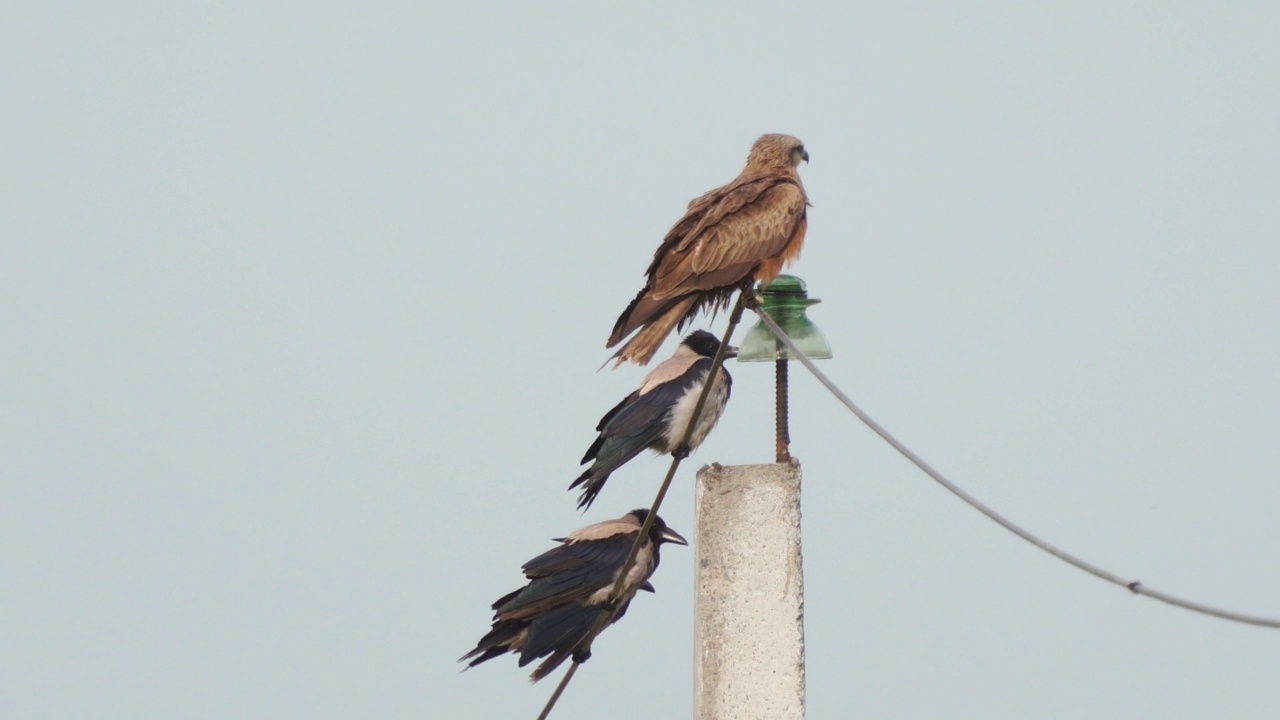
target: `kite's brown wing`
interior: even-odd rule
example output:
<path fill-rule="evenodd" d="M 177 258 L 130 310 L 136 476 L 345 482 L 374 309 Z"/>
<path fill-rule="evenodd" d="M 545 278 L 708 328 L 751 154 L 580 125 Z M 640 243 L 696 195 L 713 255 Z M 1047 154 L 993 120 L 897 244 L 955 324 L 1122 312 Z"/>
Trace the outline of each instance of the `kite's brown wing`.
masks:
<path fill-rule="evenodd" d="M 802 239 L 807 201 L 803 190 L 791 179 L 775 175 L 761 178 L 708 194 L 702 198 L 712 202 L 692 209 L 668 235 L 650 267 L 649 281 L 616 323 L 607 346 L 612 347 L 639 327 L 672 310 L 678 302 L 685 313 L 698 308 L 681 298 L 694 293 L 731 288 L 752 277 L 760 263 L 779 257 L 798 236 Z M 669 330 L 669 326 L 657 339 L 659 344 Z"/>
<path fill-rule="evenodd" d="M 649 296 L 656 302 L 697 291 L 712 290 L 734 285 L 751 277 L 755 268 L 763 261 L 780 255 L 789 244 L 804 221 L 807 202 L 803 190 L 793 182 L 777 177 L 778 182 L 771 183 L 750 202 L 735 202 L 738 192 L 730 193 L 708 212 L 691 235 L 664 255 L 653 276 Z"/>

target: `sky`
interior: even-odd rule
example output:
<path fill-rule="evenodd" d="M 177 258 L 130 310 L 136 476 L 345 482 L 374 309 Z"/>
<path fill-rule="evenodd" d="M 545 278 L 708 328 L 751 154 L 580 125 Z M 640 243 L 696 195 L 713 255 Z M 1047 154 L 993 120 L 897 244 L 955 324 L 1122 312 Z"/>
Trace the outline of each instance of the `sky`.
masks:
<path fill-rule="evenodd" d="M 808 311 L 835 349 L 821 367 L 874 417 L 967 490 L 1062 548 L 1157 589 L 1243 612 L 1280 616 L 1280 444 L 1280 247 L 1280 6 L 1257 3 L 360 3 L 160 3 L 21 3 L 0 12 L 0 424 L 0 716 L 8 718 L 534 718 L 560 676 L 531 687 L 511 657 L 460 674 L 456 661 L 489 627 L 489 602 L 521 584 L 520 565 L 573 529 L 650 503 L 667 460 L 644 456 L 617 473 L 585 516 L 567 489 L 600 416 L 640 382 L 644 369 L 599 370 L 612 323 L 638 289 L 653 251 L 690 199 L 733 178 L 759 134 L 780 131 L 803 138 L 813 161 L 799 170 L 812 203 L 805 251 L 792 269 L 823 302 Z M 792 370 L 792 450 L 802 463 L 808 716 L 897 718 L 1276 717 L 1280 634 L 1176 610 L 1098 581 L 1023 543 L 952 498 L 878 440 L 797 366 Z M 597 643 L 552 718 L 684 717 L 692 705 L 693 549 L 671 546 L 647 593 Z M 718 428 L 680 472 L 661 514 L 672 528 L 691 536 L 695 468 L 772 461 L 772 368 L 731 362 L 735 393 Z M 695 325 L 722 332 L 724 316 Z"/>

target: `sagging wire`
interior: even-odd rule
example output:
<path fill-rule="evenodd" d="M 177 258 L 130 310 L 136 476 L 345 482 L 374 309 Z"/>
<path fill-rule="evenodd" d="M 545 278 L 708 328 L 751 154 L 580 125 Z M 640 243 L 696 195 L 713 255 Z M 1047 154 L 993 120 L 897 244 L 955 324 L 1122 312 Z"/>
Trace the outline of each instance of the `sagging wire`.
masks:
<path fill-rule="evenodd" d="M 1077 568 L 1138 595 L 1143 595 L 1167 604 L 1195 612 L 1239 623 L 1280 629 L 1280 620 L 1226 610 L 1175 596 L 1146 586 L 1138 580 L 1129 580 L 1086 561 L 1042 539 L 1006 518 L 948 479 L 895 437 L 859 407 L 814 364 L 772 318 L 758 306 L 752 308 L 798 361 L 860 420 L 891 446 L 941 486 L 990 519 L 1027 542 Z"/>

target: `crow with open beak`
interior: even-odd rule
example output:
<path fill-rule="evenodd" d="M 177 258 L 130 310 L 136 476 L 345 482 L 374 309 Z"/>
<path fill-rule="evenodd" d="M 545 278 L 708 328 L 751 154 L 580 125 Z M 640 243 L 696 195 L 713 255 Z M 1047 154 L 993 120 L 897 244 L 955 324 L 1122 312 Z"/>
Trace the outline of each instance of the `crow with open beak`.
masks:
<path fill-rule="evenodd" d="M 493 602 L 494 618 L 491 630 L 459 662 L 468 661 L 469 668 L 508 652 L 519 654 L 519 666 L 524 667 L 536 659 L 547 657 L 529 677 L 536 683 L 570 657 L 581 663 L 590 657 L 590 649 L 582 647 L 602 613 L 608 612 L 608 598 L 629 552 L 649 514 L 647 509 L 636 509 L 619 518 L 587 526 L 556 540 L 562 544 L 527 562 L 523 568 L 529 584 Z M 681 535 L 668 528 L 662 518 L 657 516 L 622 585 L 611 624 L 622 618 L 638 590 L 655 592 L 648 580 L 659 565 L 659 548 L 663 543 L 688 544 Z"/>
<path fill-rule="evenodd" d="M 592 462 L 591 466 L 570 484 L 569 489 L 584 486 L 577 506 L 581 509 L 589 507 L 611 474 L 647 448 L 660 453 L 672 453 L 682 440 L 720 344 L 719 340 L 709 332 L 698 330 L 686 336 L 673 355 L 652 370 L 638 388 L 603 416 L 596 428 L 600 434 L 586 452 L 580 463 Z M 700 445 L 719 420 L 730 396 L 732 379 L 723 366 L 716 376 L 710 393 L 689 441 L 688 449 L 692 450 Z M 737 356 L 737 348 L 728 346 L 725 358 Z"/>

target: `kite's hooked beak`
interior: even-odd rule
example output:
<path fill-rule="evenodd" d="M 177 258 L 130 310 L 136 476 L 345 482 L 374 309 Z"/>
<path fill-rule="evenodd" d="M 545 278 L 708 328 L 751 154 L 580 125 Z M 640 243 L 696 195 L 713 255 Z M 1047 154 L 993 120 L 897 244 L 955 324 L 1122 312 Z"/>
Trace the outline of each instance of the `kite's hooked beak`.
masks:
<path fill-rule="evenodd" d="M 809 163 L 810 158 L 807 150 L 801 150 L 801 158 L 805 163 Z"/>

